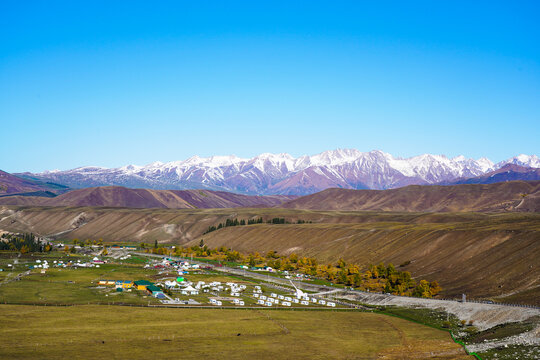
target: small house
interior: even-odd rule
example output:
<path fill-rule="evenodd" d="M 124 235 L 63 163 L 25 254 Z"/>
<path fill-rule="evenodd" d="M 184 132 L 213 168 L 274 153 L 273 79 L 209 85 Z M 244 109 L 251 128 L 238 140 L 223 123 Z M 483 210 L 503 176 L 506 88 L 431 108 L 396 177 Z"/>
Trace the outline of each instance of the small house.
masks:
<path fill-rule="evenodd" d="M 138 290 L 147 290 L 147 287 L 154 284 L 152 282 L 145 280 L 138 280 L 133 283 L 133 286 Z"/>
<path fill-rule="evenodd" d="M 147 286 L 146 289 L 151 295 L 157 298 L 158 296 L 162 296 L 164 295 L 162 290 L 158 287 L 152 284 Z"/>

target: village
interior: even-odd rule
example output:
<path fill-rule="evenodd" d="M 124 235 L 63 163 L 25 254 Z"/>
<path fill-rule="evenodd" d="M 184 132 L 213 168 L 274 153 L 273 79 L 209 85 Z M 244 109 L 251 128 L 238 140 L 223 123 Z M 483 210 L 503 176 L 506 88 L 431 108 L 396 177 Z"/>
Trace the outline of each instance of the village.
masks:
<path fill-rule="evenodd" d="M 200 281 L 191 281 L 186 277 L 191 271 L 200 272 L 208 269 L 203 269 L 197 264 L 191 264 L 187 261 L 177 261 L 166 258 L 162 260 L 154 260 L 148 264 L 144 265 L 144 269 L 152 269 L 159 270 L 158 274 L 163 275 L 157 283 L 146 280 L 110 280 L 102 279 L 98 280 L 98 286 L 114 288 L 116 292 L 130 291 L 134 290 L 157 299 L 163 304 L 203 305 L 208 304 L 215 306 L 236 306 L 257 305 L 266 307 L 279 306 L 286 307 L 314 305 L 332 307 L 336 307 L 336 303 L 314 297 L 303 291 L 295 288 L 292 294 L 276 290 L 269 290 L 264 286 L 244 282 Z"/>
<path fill-rule="evenodd" d="M 28 290 L 23 290 L 24 296 L 10 297 L 9 291 L 3 291 L 1 301 L 16 301 L 20 303 L 37 304 L 42 302 L 55 303 L 63 303 L 67 300 L 84 303 L 140 304 L 170 306 L 218 307 L 313 308 L 336 308 L 336 302 L 296 288 L 292 282 L 286 287 L 251 278 L 228 275 L 215 269 L 212 265 L 168 258 L 150 258 L 140 254 L 129 254 L 126 248 L 119 247 L 104 255 L 94 251 L 86 253 L 74 253 L 56 252 L 38 257 L 31 255 L 0 259 L 0 269 L 3 274 L 0 278 L 0 286 L 17 280 L 19 288 L 28 286 Z M 256 268 L 248 270 L 255 272 L 273 272 L 272 268 Z M 291 279 L 288 272 L 283 278 Z M 2 287 L 9 290 L 10 286 Z"/>

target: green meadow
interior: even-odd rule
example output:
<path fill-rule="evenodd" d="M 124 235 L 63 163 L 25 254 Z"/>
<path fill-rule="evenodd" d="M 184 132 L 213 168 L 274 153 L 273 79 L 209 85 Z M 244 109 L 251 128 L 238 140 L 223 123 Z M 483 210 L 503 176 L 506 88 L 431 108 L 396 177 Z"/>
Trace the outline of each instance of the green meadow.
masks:
<path fill-rule="evenodd" d="M 459 345 L 454 343 L 447 332 L 388 316 L 364 312 L 320 311 L 235 310 L 219 309 L 182 309 L 87 305 L 65 307 L 53 306 L 0 305 L 0 358 L 35 359 L 123 358 L 140 359 L 154 358 L 169 359 L 290 359 L 296 357 L 304 359 L 417 359 L 428 358 L 449 359 L 470 359 Z"/>

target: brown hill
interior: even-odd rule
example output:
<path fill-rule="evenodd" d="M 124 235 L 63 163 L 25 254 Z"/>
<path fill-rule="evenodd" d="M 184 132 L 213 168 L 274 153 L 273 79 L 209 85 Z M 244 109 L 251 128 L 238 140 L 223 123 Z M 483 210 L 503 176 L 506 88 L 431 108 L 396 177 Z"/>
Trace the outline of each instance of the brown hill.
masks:
<path fill-rule="evenodd" d="M 172 208 L 176 209 L 191 208 L 222 208 L 245 207 L 271 207 L 295 198 L 294 196 L 249 196 L 225 192 L 202 190 L 163 190 L 131 189 L 122 187 L 112 186 L 106 187 L 86 188 L 69 192 L 53 198 L 18 196 L 0 198 L 0 204 L 9 205 L 76 206 L 115 207 L 144 208 Z"/>
<path fill-rule="evenodd" d="M 470 184 L 447 186 L 422 186 L 414 185 L 396 189 L 384 190 L 364 190 L 330 189 L 290 201 L 280 206 L 286 208 L 321 210 L 387 211 L 453 212 L 458 211 L 477 211 L 488 212 L 511 211 L 540 211 L 540 181 L 525 182 L 521 181 L 513 181 L 486 185 L 480 184 Z"/>

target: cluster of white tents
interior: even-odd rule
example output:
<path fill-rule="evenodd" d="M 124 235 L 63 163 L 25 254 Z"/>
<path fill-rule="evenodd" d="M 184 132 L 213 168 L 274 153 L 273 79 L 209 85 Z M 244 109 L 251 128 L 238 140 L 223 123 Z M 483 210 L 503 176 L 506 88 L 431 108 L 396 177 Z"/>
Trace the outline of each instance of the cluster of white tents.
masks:
<path fill-rule="evenodd" d="M 47 260 L 44 260 L 42 261 L 38 259 L 37 261 L 36 259 L 36 265 L 35 263 L 34 268 L 38 268 L 47 269 L 50 267 Z M 55 264 L 58 262 L 56 261 L 52 262 Z M 58 265 L 53 265 L 56 266 Z"/>
<path fill-rule="evenodd" d="M 295 296 L 287 296 L 275 293 L 271 293 L 269 296 L 263 295 L 260 286 L 256 286 L 253 291 L 253 297 L 258 298 L 257 303 L 260 305 L 269 307 L 275 305 L 290 306 L 293 304 L 305 305 L 306 306 L 311 304 L 311 303 L 315 304 L 324 305 L 331 307 L 335 307 L 337 305 L 333 302 L 330 302 L 323 299 L 318 299 L 314 297 L 309 297 L 309 295 L 303 292 L 295 287 Z"/>
<path fill-rule="evenodd" d="M 63 268 L 70 267 L 95 267 L 99 268 L 101 266 L 98 264 L 96 264 L 88 262 L 81 262 L 81 260 L 65 262 L 61 260 L 53 260 L 52 265 L 46 260 L 41 260 L 37 259 L 35 265 L 31 265 L 35 268 L 47 269 L 52 266 L 55 267 L 59 267 Z"/>
<path fill-rule="evenodd" d="M 166 280 L 163 285 L 168 289 L 180 291 L 183 295 L 198 295 L 201 288 L 204 284 L 204 282 L 198 282 L 194 287 L 192 282 L 184 281 L 170 280 L 172 281 Z M 157 284 L 160 285 L 162 284 Z"/>
<path fill-rule="evenodd" d="M 232 296 L 239 297 L 241 293 L 242 292 L 246 289 L 246 285 L 237 284 L 233 282 L 227 282 L 224 286 L 221 282 L 215 281 L 204 287 L 214 292 L 230 292 L 230 296 Z"/>
<path fill-rule="evenodd" d="M 270 307 L 275 304 L 276 305 L 289 306 L 289 308 L 292 304 L 292 301 L 290 301 L 282 300 L 280 303 L 280 300 L 275 298 L 269 297 L 267 297 L 263 295 L 264 296 L 260 296 L 257 302 L 260 305 Z M 293 300 L 297 300 L 296 298 Z"/>
<path fill-rule="evenodd" d="M 210 304 L 218 306 L 222 306 L 223 304 L 224 303 L 220 300 L 213 298 L 210 299 Z M 237 306 L 244 306 L 245 304 L 246 303 L 242 300 L 238 299 L 233 299 L 231 303 Z"/>
<path fill-rule="evenodd" d="M 231 296 L 239 297 L 241 292 L 245 290 L 247 286 L 238 284 L 231 282 L 229 282 L 224 285 L 220 282 L 216 281 L 209 283 L 202 281 L 195 283 L 187 281 L 180 281 L 176 280 L 168 280 L 163 283 L 165 287 L 172 290 L 181 291 L 182 294 L 187 295 L 197 295 L 201 292 L 209 292 L 211 291 L 216 292 L 220 292 L 225 291 L 230 292 Z"/>
<path fill-rule="evenodd" d="M 238 284 L 231 282 L 226 283 L 226 284 L 230 289 L 231 296 L 240 296 L 240 293 L 244 291 L 246 288 L 246 286 L 244 285 Z"/>
<path fill-rule="evenodd" d="M 314 304 L 325 305 L 329 307 L 334 307 L 337 305 L 333 302 L 330 302 L 323 299 L 318 299 L 314 297 L 310 297 L 306 294 L 304 294 L 300 299 L 300 304 L 303 305 L 309 305 L 310 303 Z"/>

